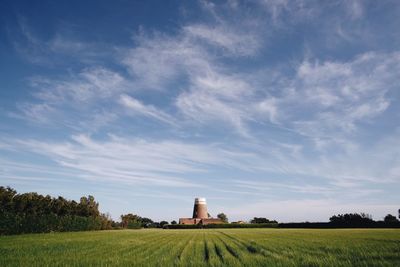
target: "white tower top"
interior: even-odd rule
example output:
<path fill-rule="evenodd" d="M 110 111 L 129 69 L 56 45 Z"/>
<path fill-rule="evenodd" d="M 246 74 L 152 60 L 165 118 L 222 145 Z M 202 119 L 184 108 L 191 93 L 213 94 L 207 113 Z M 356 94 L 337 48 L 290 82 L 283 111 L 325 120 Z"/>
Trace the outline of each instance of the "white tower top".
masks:
<path fill-rule="evenodd" d="M 195 198 L 195 204 L 206 204 L 206 199 L 204 198 Z"/>

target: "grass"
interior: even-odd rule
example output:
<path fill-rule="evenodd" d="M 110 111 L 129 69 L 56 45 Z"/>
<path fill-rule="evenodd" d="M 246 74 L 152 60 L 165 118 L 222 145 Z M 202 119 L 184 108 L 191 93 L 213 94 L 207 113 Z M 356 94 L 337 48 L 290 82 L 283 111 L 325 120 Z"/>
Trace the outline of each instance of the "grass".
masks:
<path fill-rule="evenodd" d="M 203 230 L 132 230 L 62 233 L 36 234 L 0 237 L 0 266 L 186 266 L 336 266 L 400 266 L 400 230 L 392 229 L 342 229 L 338 230 L 330 229 L 319 230 L 309 229 L 211 229 Z"/>

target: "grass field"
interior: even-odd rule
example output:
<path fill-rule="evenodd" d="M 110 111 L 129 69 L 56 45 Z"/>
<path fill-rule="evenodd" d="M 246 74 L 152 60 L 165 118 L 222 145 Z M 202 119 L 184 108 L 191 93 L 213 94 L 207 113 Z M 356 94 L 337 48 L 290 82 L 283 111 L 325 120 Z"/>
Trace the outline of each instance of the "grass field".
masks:
<path fill-rule="evenodd" d="M 0 236 L 0 266 L 336 266 L 400 266 L 400 230 L 384 229 L 343 229 L 339 230 L 265 229 L 216 229 L 200 230 L 132 230 L 66 233 L 34 234 L 15 236 Z"/>

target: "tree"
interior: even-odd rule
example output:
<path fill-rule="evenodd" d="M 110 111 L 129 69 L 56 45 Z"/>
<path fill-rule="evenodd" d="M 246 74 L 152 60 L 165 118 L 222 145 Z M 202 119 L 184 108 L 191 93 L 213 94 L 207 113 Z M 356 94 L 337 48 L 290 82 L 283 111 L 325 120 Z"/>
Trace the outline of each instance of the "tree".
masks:
<path fill-rule="evenodd" d="M 390 214 L 389 214 L 384 217 L 384 221 L 385 223 L 389 223 L 398 222 L 399 220 L 394 216 Z"/>
<path fill-rule="evenodd" d="M 167 221 L 161 221 L 159 224 L 161 228 L 165 225 L 169 224 L 168 223 Z"/>
<path fill-rule="evenodd" d="M 330 218 L 330 223 L 335 224 L 343 224 L 355 226 L 364 225 L 369 224 L 374 222 L 371 215 L 363 213 L 357 214 L 359 213 L 350 213 L 348 214 L 343 214 L 335 215 Z"/>
<path fill-rule="evenodd" d="M 171 225 L 176 225 L 177 223 L 174 219 L 172 222 L 171 220 Z"/>
<path fill-rule="evenodd" d="M 228 219 L 226 215 L 224 213 L 220 213 L 217 215 L 217 219 L 218 217 L 222 222 L 227 223 L 228 223 Z"/>
<path fill-rule="evenodd" d="M 139 224 L 141 227 L 140 217 L 131 213 L 128 214 L 119 216 L 121 217 L 121 226 L 124 228 L 137 228 Z"/>
<path fill-rule="evenodd" d="M 277 223 L 277 221 L 275 220 L 270 220 L 266 218 L 262 217 L 255 217 L 249 222 L 252 224 L 270 223 Z"/>
<path fill-rule="evenodd" d="M 100 214 L 101 228 L 103 230 L 107 230 L 112 229 L 112 224 L 113 222 L 110 214 L 108 213 L 104 214 Z"/>
<path fill-rule="evenodd" d="M 141 223 L 143 228 L 144 227 L 149 227 L 149 224 L 150 226 L 153 222 L 153 220 L 149 218 L 143 217 L 138 217 L 140 218 L 139 220 Z"/>

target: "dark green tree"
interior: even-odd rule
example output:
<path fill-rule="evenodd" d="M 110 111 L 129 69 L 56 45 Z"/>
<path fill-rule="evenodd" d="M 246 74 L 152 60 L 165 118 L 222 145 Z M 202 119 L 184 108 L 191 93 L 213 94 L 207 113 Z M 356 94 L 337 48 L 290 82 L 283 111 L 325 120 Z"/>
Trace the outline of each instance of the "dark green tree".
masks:
<path fill-rule="evenodd" d="M 249 222 L 252 224 L 270 223 L 277 223 L 277 221 L 275 220 L 270 220 L 266 218 L 262 217 L 255 217 Z"/>
<path fill-rule="evenodd" d="M 225 223 L 228 223 L 228 219 L 226 215 L 224 213 L 220 213 L 217 215 L 217 219 L 218 218 Z"/>
<path fill-rule="evenodd" d="M 361 214 L 355 213 L 349 213 L 347 214 L 341 214 L 330 217 L 330 223 L 338 225 L 359 226 L 367 225 L 374 222 L 371 215 L 364 213 L 359 213 Z"/>
<path fill-rule="evenodd" d="M 159 224 L 161 228 L 165 225 L 169 224 L 168 223 L 167 221 L 161 221 Z"/>
<path fill-rule="evenodd" d="M 131 213 L 128 214 L 119 216 L 121 217 L 121 226 L 124 228 L 137 228 L 139 224 L 141 228 L 141 226 L 140 217 Z"/>
<path fill-rule="evenodd" d="M 394 216 L 390 214 L 389 214 L 384 217 L 384 221 L 385 223 L 389 223 L 398 222 L 399 220 Z"/>

